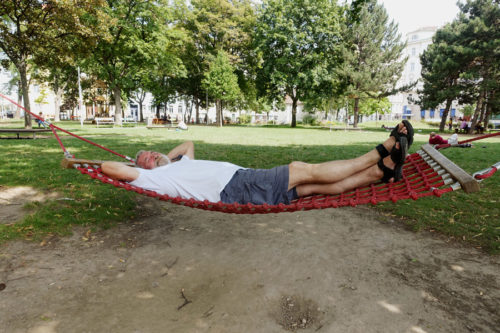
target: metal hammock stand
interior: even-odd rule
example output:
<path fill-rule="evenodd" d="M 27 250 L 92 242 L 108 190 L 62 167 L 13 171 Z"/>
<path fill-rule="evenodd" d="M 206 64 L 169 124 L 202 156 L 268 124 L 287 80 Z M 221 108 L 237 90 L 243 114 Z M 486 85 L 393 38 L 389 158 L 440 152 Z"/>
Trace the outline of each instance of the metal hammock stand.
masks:
<path fill-rule="evenodd" d="M 118 153 L 82 137 L 54 125 L 39 116 L 27 111 L 33 116 L 43 122 L 50 127 L 62 149 L 65 157 L 62 162 L 63 168 L 74 168 L 96 180 L 127 190 L 177 204 L 206 210 L 240 214 L 259 214 L 297 211 L 302 210 L 320 209 L 333 207 L 354 206 L 364 204 L 375 204 L 386 201 L 396 201 L 406 199 L 416 200 L 423 197 L 434 196 L 440 197 L 442 194 L 463 188 L 468 193 L 479 191 L 479 183 L 484 179 L 492 176 L 500 167 L 500 161 L 489 168 L 470 175 L 447 158 L 429 144 L 423 145 L 419 151 L 408 156 L 403 167 L 403 179 L 396 183 L 384 183 L 380 182 L 337 195 L 316 195 L 299 198 L 290 204 L 268 205 L 240 204 L 236 203 L 230 204 L 218 202 L 201 201 L 163 195 L 131 185 L 129 183 L 112 179 L 101 172 L 100 166 L 102 161 L 75 159 L 64 146 L 56 131 L 58 130 L 126 159 L 129 165 L 134 166 L 135 162 L 132 158 Z M 495 133 L 463 141 L 468 142 L 499 135 L 500 133 Z M 22 108 L 22 107 L 10 99 L 0 94 L 4 98 Z"/>

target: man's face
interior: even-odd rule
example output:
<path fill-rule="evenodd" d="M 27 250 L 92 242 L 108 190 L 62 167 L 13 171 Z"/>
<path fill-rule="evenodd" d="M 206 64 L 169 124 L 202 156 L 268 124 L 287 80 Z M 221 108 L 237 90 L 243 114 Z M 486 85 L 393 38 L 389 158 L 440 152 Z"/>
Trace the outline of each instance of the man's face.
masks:
<path fill-rule="evenodd" d="M 140 155 L 136 162 L 137 165 L 142 168 L 147 169 L 153 169 L 159 166 L 165 165 L 168 164 L 168 160 L 165 155 L 161 154 L 161 153 L 149 151 L 146 151 L 141 154 Z"/>

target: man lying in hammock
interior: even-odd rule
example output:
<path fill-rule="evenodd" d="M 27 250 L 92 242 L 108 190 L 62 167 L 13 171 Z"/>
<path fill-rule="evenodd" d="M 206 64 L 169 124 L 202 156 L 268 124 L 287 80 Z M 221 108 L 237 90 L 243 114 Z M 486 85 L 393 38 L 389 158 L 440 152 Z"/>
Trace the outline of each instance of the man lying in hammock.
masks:
<path fill-rule="evenodd" d="M 111 178 L 129 182 L 132 185 L 174 197 L 192 198 L 200 201 L 207 200 L 212 202 L 265 204 L 274 205 L 281 203 L 288 204 L 299 197 L 315 194 L 338 194 L 379 181 L 390 182 L 402 179 L 402 169 L 409 147 L 413 141 L 413 129 L 410 123 L 405 120 L 393 129 L 389 138 L 370 152 L 353 159 L 331 161 L 318 164 L 311 164 L 297 161 L 270 169 L 249 169 L 225 162 L 201 160 L 195 160 L 193 142 L 185 142 L 171 150 L 167 155 L 150 151 L 142 151 L 137 154 L 136 160 L 137 168 L 128 166 L 118 162 L 104 162 L 101 167 L 103 172 Z"/>

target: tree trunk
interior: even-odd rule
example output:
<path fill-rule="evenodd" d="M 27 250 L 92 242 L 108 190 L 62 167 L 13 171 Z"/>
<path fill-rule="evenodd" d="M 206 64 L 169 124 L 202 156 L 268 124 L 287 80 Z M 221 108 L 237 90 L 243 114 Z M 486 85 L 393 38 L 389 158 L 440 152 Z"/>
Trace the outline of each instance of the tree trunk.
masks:
<path fill-rule="evenodd" d="M 199 116 L 200 101 L 198 97 L 196 96 L 195 95 L 195 99 L 194 99 L 196 107 L 196 117 L 195 121 L 197 125 L 198 124 L 200 123 Z"/>
<path fill-rule="evenodd" d="M 121 90 L 119 86 L 115 86 L 113 89 L 113 93 L 115 102 L 115 123 L 120 126 L 121 124 L 122 126 L 122 116 L 121 97 Z"/>
<path fill-rule="evenodd" d="M 450 98 L 448 98 L 446 102 L 445 111 L 444 109 L 439 128 L 440 132 L 443 132 L 445 128 L 446 124 L 446 122 L 449 112 L 452 103 L 452 99 Z"/>
<path fill-rule="evenodd" d="M 223 120 L 222 107 L 222 103 L 221 99 L 216 99 L 216 122 L 218 127 L 222 127 L 223 125 Z"/>
<path fill-rule="evenodd" d="M 484 101 L 485 96 L 485 92 L 483 89 L 480 94 L 478 99 L 477 104 L 471 123 L 471 125 L 468 131 L 469 134 L 472 134 L 475 127 L 479 119 L 480 113 L 482 109 Z"/>
<path fill-rule="evenodd" d="M 160 103 L 156 105 L 156 118 L 159 119 L 160 117 L 160 107 L 161 103 Z"/>
<path fill-rule="evenodd" d="M 296 127 L 296 118 L 297 106 L 298 98 L 295 96 L 293 96 L 292 99 L 292 118 L 291 127 L 294 128 Z"/>
<path fill-rule="evenodd" d="M 54 102 L 55 106 L 54 115 L 54 121 L 59 122 L 60 120 L 60 110 L 62 97 L 64 92 L 62 88 L 56 83 L 54 89 L 55 87 L 55 97 Z"/>
<path fill-rule="evenodd" d="M 19 83 L 18 86 L 18 103 L 16 104 L 21 105 L 23 104 L 22 90 L 22 87 Z M 21 108 L 18 106 L 16 106 L 16 111 L 15 118 L 20 118 L 21 116 Z"/>
<path fill-rule="evenodd" d="M 30 106 L 29 93 L 29 89 L 27 79 L 27 66 L 24 60 L 21 60 L 17 65 L 17 67 L 19 71 L 21 82 L 24 107 L 26 111 L 24 112 L 25 128 L 31 129 L 32 127 L 32 123 L 31 116 L 29 112 L 31 111 Z"/>
<path fill-rule="evenodd" d="M 488 103 L 489 98 L 489 94 L 487 91 L 485 94 L 485 98 L 483 104 L 478 121 L 479 122 L 483 122 L 484 124 L 484 119 L 486 114 Z"/>
<path fill-rule="evenodd" d="M 484 117 L 484 128 L 487 129 L 488 127 L 489 120 L 491 113 L 492 115 L 493 106 L 492 101 L 494 101 L 495 95 L 495 91 L 492 91 L 488 99 L 486 111 Z"/>
<path fill-rule="evenodd" d="M 359 105 L 359 97 L 355 97 L 354 102 L 353 116 L 354 118 L 353 123 L 353 127 L 356 128 L 357 128 L 358 123 Z"/>

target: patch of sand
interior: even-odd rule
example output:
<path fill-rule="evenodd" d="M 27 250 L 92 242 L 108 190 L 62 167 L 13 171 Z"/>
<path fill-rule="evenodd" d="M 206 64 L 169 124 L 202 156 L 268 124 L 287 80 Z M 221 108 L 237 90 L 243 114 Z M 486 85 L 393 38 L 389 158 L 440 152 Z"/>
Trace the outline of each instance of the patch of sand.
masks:
<path fill-rule="evenodd" d="M 15 187 L 10 187 L 0 186 L 0 223 L 5 224 L 14 223 L 22 219 L 27 212 L 23 208 L 26 203 L 33 202 L 41 202 L 50 199 L 54 199 L 58 197 L 58 194 L 53 192 L 48 193 L 44 193 L 32 187 L 25 186 Z"/>

